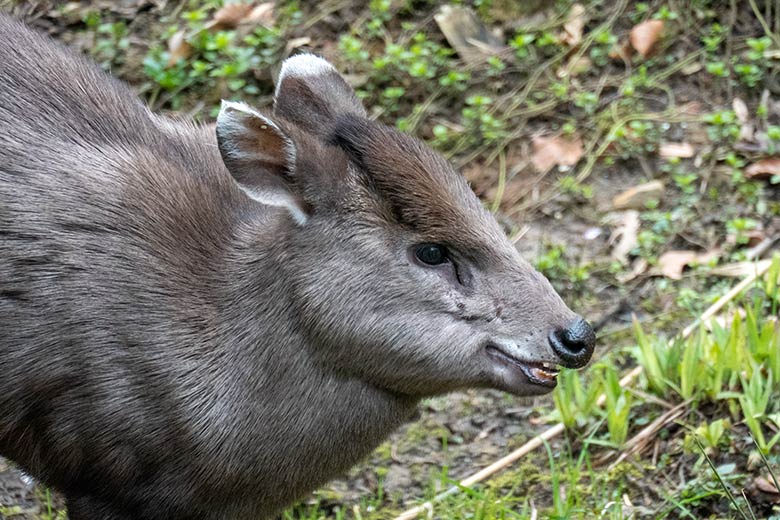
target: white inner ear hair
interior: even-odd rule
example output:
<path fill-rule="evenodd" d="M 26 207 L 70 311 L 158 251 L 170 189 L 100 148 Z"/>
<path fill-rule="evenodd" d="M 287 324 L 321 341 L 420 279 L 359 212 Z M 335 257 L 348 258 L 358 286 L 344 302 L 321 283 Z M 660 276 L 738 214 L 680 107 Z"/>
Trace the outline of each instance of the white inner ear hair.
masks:
<path fill-rule="evenodd" d="M 276 207 L 282 207 L 288 210 L 288 211 L 297 225 L 302 226 L 306 224 L 308 217 L 292 196 L 282 192 L 253 190 L 239 184 L 240 188 L 252 199 L 263 204 Z"/>

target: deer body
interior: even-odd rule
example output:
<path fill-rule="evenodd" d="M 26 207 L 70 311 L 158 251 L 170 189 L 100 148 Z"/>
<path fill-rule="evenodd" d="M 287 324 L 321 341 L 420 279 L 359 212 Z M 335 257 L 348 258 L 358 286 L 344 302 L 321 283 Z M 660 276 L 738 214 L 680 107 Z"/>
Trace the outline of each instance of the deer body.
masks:
<path fill-rule="evenodd" d="M 369 121 L 348 86 L 325 61 L 309 56 L 290 59 L 281 72 L 273 116 L 265 116 L 244 105 L 225 103 L 215 129 L 155 116 L 124 86 L 87 61 L 10 19 L 0 17 L 0 453 L 21 465 L 28 473 L 65 492 L 71 519 L 211 519 L 266 518 L 362 459 L 397 426 L 411 419 L 421 397 L 469 386 L 493 386 L 524 395 L 550 391 L 550 363 L 581 366 L 593 352 L 590 335 L 574 349 L 573 316 L 542 277 L 523 262 L 462 180 L 422 144 Z M 472 236 L 461 263 L 457 232 Z M 436 247 L 427 244 L 447 243 L 448 262 L 438 262 Z"/>

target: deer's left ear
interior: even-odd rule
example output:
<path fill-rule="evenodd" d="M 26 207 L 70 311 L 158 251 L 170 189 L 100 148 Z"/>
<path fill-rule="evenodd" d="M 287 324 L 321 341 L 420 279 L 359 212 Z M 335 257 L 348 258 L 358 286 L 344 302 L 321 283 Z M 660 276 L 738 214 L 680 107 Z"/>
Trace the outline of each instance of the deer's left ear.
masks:
<path fill-rule="evenodd" d="M 296 148 L 294 142 L 269 118 L 261 114 L 246 104 L 223 101 L 217 120 L 216 130 L 219 149 L 225 165 L 241 189 L 252 198 L 262 203 L 287 207 L 299 225 L 305 223 L 307 215 L 295 181 Z"/>
<path fill-rule="evenodd" d="M 328 61 L 310 54 L 300 54 L 283 61 L 275 92 L 274 114 L 294 123 L 303 130 L 323 138 L 329 138 L 338 118 L 343 115 L 349 115 L 366 118 L 366 111 L 347 82 Z"/>

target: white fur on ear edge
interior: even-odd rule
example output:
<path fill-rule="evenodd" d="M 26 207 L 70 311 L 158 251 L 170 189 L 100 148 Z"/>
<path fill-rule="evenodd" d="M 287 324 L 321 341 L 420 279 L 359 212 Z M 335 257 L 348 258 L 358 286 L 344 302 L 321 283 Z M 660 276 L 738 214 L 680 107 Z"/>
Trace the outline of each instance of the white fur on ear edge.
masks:
<path fill-rule="evenodd" d="M 330 73 L 338 73 L 334 66 L 325 59 L 309 53 L 301 53 L 286 59 L 282 64 L 277 81 L 275 97 L 278 95 L 279 87 L 284 79 L 289 76 L 292 77 L 303 77 L 324 75 Z"/>
<path fill-rule="evenodd" d="M 231 117 L 230 112 L 238 112 L 247 116 L 257 117 L 276 130 L 281 133 L 281 131 L 277 125 L 272 121 L 258 112 L 246 103 L 229 101 L 223 99 L 221 102 L 220 111 L 217 117 L 218 124 L 221 122 L 233 124 L 227 119 Z"/>

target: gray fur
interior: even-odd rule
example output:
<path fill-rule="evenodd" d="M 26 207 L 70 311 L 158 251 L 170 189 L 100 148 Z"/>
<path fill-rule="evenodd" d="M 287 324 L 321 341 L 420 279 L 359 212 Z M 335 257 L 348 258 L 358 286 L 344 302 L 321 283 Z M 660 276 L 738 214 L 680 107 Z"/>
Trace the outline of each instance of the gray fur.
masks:
<path fill-rule="evenodd" d="M 413 417 L 420 397 L 467 387 L 495 387 L 525 395 L 546 392 L 484 354 L 489 341 L 522 360 L 560 362 L 547 339 L 549 331 L 564 328 L 574 317 L 545 279 L 524 262 L 458 174 L 424 145 L 361 118 L 365 113 L 339 75 L 325 66 L 326 77 L 310 76 L 318 68 L 289 67 L 277 94 L 271 137 L 261 125 L 248 129 L 257 135 L 223 131 L 218 146 L 214 129 L 152 115 L 124 85 L 108 77 L 94 65 L 14 21 L 0 16 L 0 453 L 66 495 L 71 519 L 252 519 L 268 517 L 362 459 L 395 428 Z M 458 257 L 459 272 L 420 266 L 409 255 L 411 245 L 434 241 L 445 243 Z M 248 137 L 275 139 L 286 146 L 261 150 L 268 165 L 229 171 L 221 155 L 245 158 Z M 246 193 L 263 188 L 264 178 L 306 217 L 296 220 L 287 208 L 259 203 Z M 329 84 L 339 103 L 327 105 Z"/>

